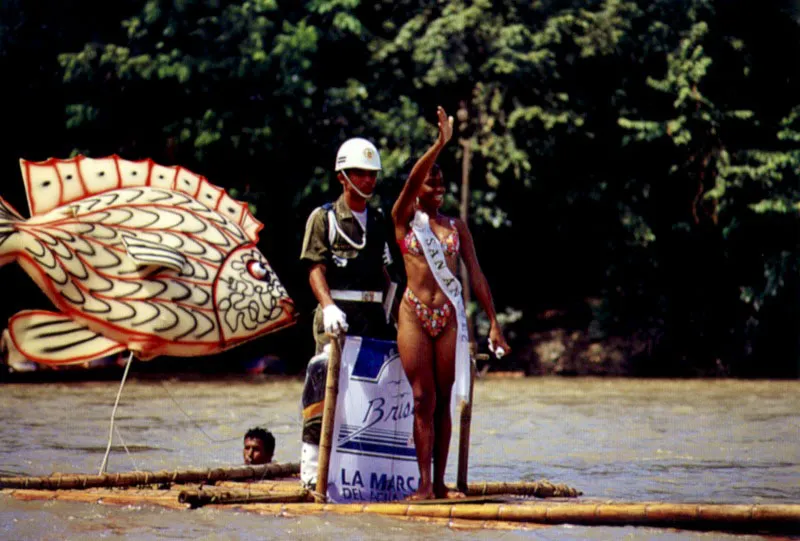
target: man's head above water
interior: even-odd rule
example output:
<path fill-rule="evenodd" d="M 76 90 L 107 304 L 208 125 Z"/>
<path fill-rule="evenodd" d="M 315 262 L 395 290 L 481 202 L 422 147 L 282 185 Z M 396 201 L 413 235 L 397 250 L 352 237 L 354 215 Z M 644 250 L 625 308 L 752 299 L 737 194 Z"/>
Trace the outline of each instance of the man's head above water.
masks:
<path fill-rule="evenodd" d="M 275 447 L 275 439 L 271 432 L 261 427 L 254 427 L 247 431 L 244 437 L 243 459 L 246 465 L 255 465 L 266 464 L 272 461 Z"/>

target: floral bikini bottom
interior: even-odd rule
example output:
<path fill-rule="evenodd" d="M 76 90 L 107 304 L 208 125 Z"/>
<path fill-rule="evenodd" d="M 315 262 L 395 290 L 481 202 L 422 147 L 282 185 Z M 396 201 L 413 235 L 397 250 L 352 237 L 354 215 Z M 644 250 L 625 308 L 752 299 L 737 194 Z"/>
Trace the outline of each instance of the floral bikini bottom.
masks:
<path fill-rule="evenodd" d="M 437 337 L 447 326 L 454 313 L 454 309 L 451 303 L 448 302 L 440 307 L 432 308 L 423 303 L 408 287 L 404 295 L 413 307 L 420 323 L 431 338 Z"/>

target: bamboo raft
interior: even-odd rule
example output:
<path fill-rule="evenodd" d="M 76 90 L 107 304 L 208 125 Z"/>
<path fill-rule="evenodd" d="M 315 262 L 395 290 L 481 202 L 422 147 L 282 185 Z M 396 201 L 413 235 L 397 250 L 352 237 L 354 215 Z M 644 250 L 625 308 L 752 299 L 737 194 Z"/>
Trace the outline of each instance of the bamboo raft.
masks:
<path fill-rule="evenodd" d="M 298 477 L 299 464 L 269 464 L 262 466 L 250 466 L 166 472 L 134 472 L 98 475 L 55 474 L 47 477 L 0 477 L 0 494 L 20 500 L 55 500 L 114 505 L 136 505 L 147 504 L 183 510 L 205 507 L 234 509 L 272 516 L 297 516 L 317 513 L 354 514 L 378 514 L 406 520 L 436 523 L 459 529 L 528 529 L 563 524 L 617 526 L 643 526 L 703 530 L 773 533 L 800 533 L 800 504 L 734 504 L 623 502 L 580 500 L 581 492 L 568 486 L 547 481 L 502 483 L 498 482 L 468 483 L 466 500 L 348 504 L 316 503 L 312 492 L 302 487 Z"/>

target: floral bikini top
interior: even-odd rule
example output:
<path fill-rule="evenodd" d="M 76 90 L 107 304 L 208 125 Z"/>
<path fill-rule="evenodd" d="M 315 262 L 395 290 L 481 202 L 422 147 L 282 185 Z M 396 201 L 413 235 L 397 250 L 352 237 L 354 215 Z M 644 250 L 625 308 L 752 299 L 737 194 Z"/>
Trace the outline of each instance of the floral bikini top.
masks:
<path fill-rule="evenodd" d="M 460 241 L 458 233 L 452 218 L 449 223 L 453 228 L 452 232 L 447 235 L 444 239 L 440 239 L 445 255 L 449 256 L 458 254 L 460 249 Z M 408 253 L 414 255 L 424 255 L 422 251 L 421 244 L 412 228 L 404 238 L 404 242 L 400 245 L 402 254 Z"/>

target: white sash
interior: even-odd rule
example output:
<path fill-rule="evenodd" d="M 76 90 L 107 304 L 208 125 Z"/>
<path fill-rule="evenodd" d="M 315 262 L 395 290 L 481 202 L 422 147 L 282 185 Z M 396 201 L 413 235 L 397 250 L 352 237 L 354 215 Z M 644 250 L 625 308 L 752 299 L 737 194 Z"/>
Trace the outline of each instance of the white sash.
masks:
<path fill-rule="evenodd" d="M 451 402 L 451 412 L 454 416 L 459 403 L 469 404 L 470 378 L 469 337 L 466 313 L 463 302 L 461 282 L 453 276 L 448 267 L 441 243 L 430 228 L 429 217 L 425 212 L 418 210 L 412 222 L 412 228 L 422 246 L 428 264 L 440 288 L 444 292 L 455 309 L 457 320 L 457 335 L 455 365 L 455 379 Z"/>

